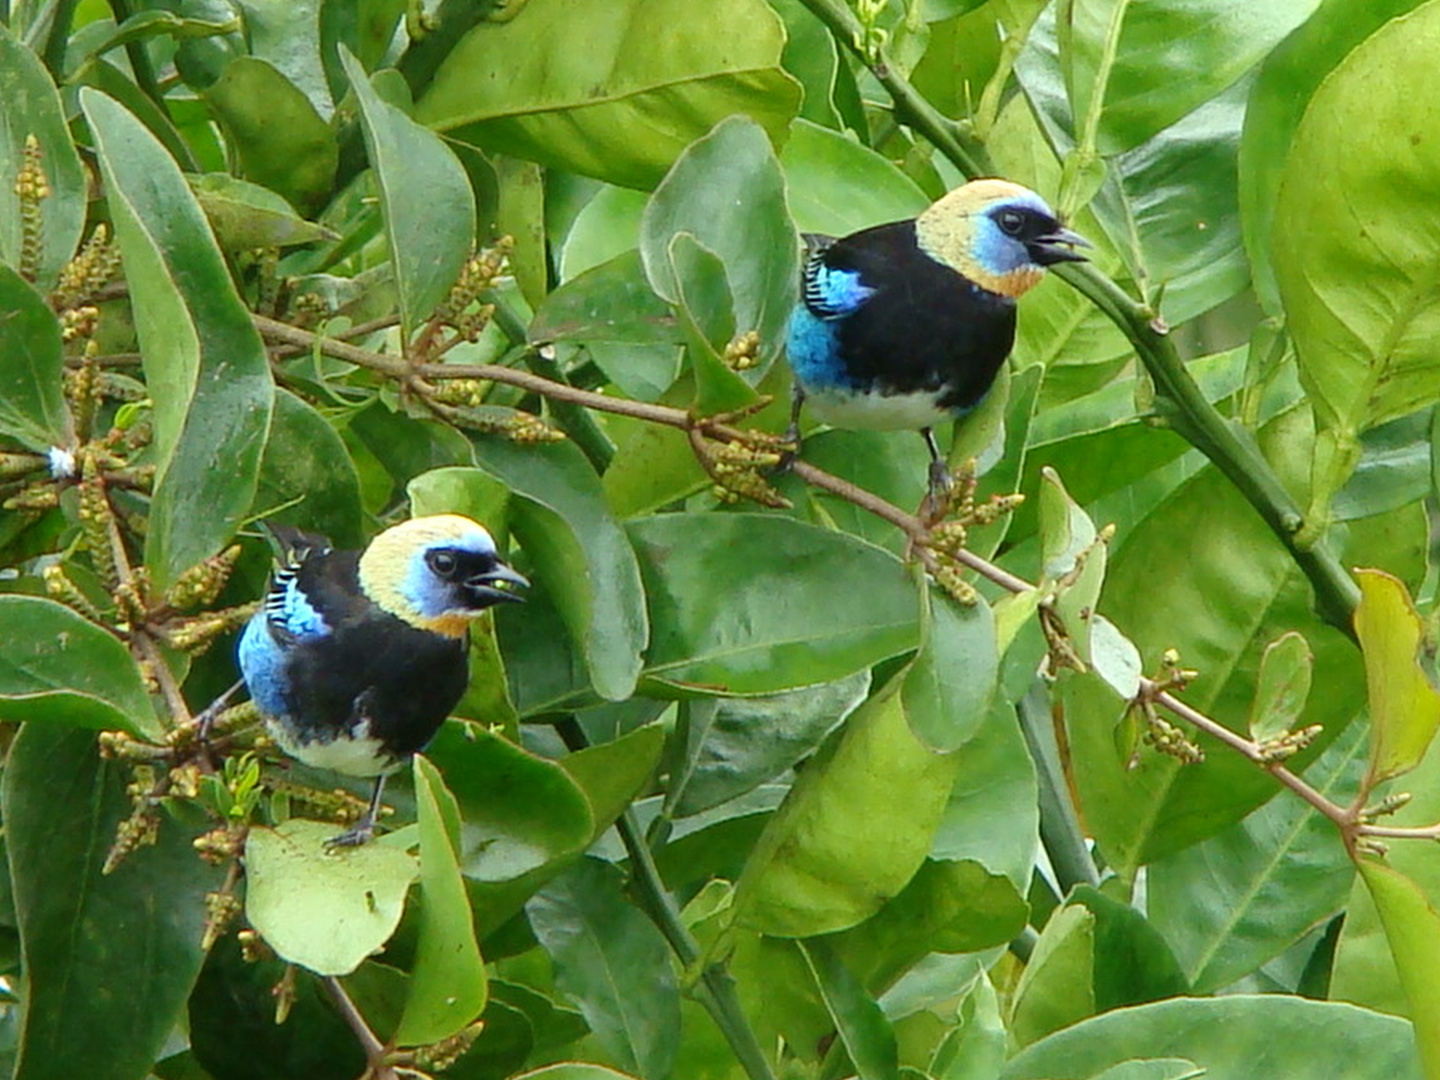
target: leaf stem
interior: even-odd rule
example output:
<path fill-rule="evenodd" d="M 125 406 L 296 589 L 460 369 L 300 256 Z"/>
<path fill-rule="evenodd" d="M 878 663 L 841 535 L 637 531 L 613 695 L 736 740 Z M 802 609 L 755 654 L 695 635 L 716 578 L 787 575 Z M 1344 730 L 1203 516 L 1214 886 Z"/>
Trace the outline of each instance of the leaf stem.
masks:
<path fill-rule="evenodd" d="M 615 822 L 615 827 L 630 858 L 631 879 L 642 908 L 658 928 L 685 969 L 692 970 L 703 961 L 702 950 L 681 919 L 677 905 L 664 885 L 652 853 L 641 834 L 632 811 L 627 808 Z M 770 1064 L 741 1007 L 732 977 L 722 964 L 706 962 L 700 973 L 700 1000 L 724 1036 L 750 1080 L 776 1080 Z M 556 730 L 571 751 L 587 748 L 589 741 L 576 719 L 568 716 L 555 724 Z"/>

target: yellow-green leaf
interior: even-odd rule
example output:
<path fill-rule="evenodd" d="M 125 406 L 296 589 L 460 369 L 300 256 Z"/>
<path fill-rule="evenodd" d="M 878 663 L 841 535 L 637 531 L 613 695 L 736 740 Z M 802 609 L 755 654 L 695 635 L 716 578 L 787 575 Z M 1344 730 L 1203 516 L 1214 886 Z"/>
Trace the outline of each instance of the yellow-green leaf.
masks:
<path fill-rule="evenodd" d="M 1373 784 L 1409 771 L 1419 763 L 1440 725 L 1440 696 L 1419 664 L 1424 642 L 1423 625 L 1402 582 L 1384 571 L 1367 569 L 1358 571 L 1362 597 L 1354 617 L 1355 629 L 1363 650 L 1373 736 L 1369 782 Z"/>

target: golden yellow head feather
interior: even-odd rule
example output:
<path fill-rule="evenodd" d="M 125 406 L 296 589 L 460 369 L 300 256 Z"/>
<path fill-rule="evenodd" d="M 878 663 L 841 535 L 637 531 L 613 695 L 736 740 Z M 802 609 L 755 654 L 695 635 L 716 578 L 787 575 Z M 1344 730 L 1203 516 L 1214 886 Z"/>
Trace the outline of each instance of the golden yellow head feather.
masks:
<path fill-rule="evenodd" d="M 982 288 L 1005 296 L 1018 297 L 1044 278 L 1045 268 L 1025 258 L 1009 259 L 996 249 L 1006 240 L 995 229 L 982 229 L 980 219 L 1000 206 L 1012 205 L 1054 217 L 1053 213 L 1038 195 L 1021 185 L 998 178 L 973 180 L 951 191 L 920 214 L 916 220 L 916 238 L 919 245 L 930 256 L 955 269 Z"/>
<path fill-rule="evenodd" d="M 424 563 L 424 552 L 435 547 L 451 547 L 494 554 L 494 542 L 486 530 L 470 518 L 452 513 L 415 518 L 387 529 L 375 537 L 359 559 L 359 579 L 362 590 L 379 607 L 418 628 L 451 637 L 464 637 L 471 621 L 482 612 L 456 606 L 439 610 L 424 610 L 432 601 L 433 582 Z"/>

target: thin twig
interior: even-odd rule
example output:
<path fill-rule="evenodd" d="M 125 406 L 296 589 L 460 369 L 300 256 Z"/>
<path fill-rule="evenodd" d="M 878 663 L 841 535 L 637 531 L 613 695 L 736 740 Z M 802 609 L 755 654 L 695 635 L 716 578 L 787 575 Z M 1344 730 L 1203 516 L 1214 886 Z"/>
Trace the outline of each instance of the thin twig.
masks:
<path fill-rule="evenodd" d="M 322 982 L 329 992 L 343 1018 L 361 1045 L 367 1059 L 368 1067 L 366 1075 L 367 1080 L 399 1080 L 398 1073 L 384 1059 L 388 1049 L 373 1032 L 339 980 L 333 976 L 323 976 Z"/>

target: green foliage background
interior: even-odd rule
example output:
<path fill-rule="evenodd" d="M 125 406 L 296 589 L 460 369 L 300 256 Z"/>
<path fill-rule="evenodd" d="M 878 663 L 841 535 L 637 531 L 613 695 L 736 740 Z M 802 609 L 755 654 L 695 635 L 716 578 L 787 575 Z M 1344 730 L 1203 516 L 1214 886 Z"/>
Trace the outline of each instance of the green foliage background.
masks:
<path fill-rule="evenodd" d="M 0 717 L 3 721 L 0 1055 L 18 1080 L 385 1077 L 397 1064 L 457 1078 L 999 1080 L 1254 1080 L 1277 1076 L 1440 1080 L 1440 879 L 1437 696 L 1428 674 L 1437 581 L 1429 539 L 1440 372 L 1439 0 L 854 0 L 439 0 L 175 0 L 162 4 L 0 0 Z M 969 176 L 992 173 L 1034 186 L 1097 244 L 1092 266 L 1065 268 L 1023 300 L 1019 340 L 1003 388 L 953 436 L 952 462 L 980 459 L 979 499 L 1020 490 L 1026 503 L 968 536 L 977 602 L 961 605 L 908 562 L 904 515 L 922 496 L 926 454 L 913 436 L 819 430 L 805 439 L 803 462 L 886 500 L 884 519 L 822 474 L 762 476 L 718 428 L 684 432 L 684 412 L 778 433 L 788 404 L 781 347 L 803 230 L 837 234 L 911 215 Z M 476 632 L 470 694 L 413 773 L 392 785 L 393 832 L 343 859 L 321 854 L 332 778 L 234 753 L 217 763 L 169 733 L 234 680 L 233 634 L 269 569 L 258 517 L 299 525 L 355 547 L 393 519 L 449 510 L 484 520 L 536 587 Z M 1151 704 L 1178 664 L 1202 733 Z M 216 921 L 244 905 L 245 950 Z"/>

